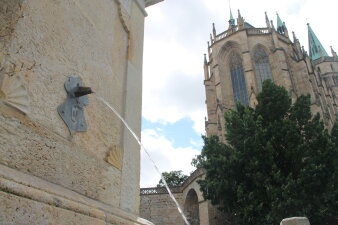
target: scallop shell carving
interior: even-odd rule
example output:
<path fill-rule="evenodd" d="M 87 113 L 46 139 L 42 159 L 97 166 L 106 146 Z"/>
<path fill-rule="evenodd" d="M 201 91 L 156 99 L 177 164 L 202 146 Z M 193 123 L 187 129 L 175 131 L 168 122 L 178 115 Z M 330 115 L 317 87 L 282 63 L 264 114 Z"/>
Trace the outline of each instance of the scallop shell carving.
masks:
<path fill-rule="evenodd" d="M 110 164 L 117 168 L 117 169 L 121 170 L 122 168 L 122 162 L 123 152 L 121 148 L 122 147 L 116 146 L 112 146 L 107 153 L 106 161 Z"/>
<path fill-rule="evenodd" d="M 29 103 L 29 99 L 28 95 L 27 90 L 23 84 L 19 76 L 13 76 L 3 75 L 2 79 L 0 79 L 0 101 L 1 101 L 11 106 L 24 113 L 24 114 L 28 114 L 30 110 Z"/>

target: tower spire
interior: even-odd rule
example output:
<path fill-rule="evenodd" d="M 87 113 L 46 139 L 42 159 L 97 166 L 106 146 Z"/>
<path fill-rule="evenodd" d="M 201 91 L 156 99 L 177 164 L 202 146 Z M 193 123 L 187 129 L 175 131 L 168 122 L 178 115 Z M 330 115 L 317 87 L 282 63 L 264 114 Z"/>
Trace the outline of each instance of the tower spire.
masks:
<path fill-rule="evenodd" d="M 244 19 L 241 15 L 240 11 L 238 8 L 238 13 L 237 24 L 239 28 L 244 28 Z"/>
<path fill-rule="evenodd" d="M 229 27 L 231 27 L 235 26 L 235 20 L 232 13 L 230 2 L 230 0 L 229 0 L 229 4 L 230 14 L 230 18 L 228 22 L 229 22 Z"/>
<path fill-rule="evenodd" d="M 216 36 L 216 30 L 215 25 L 216 24 L 212 23 L 213 29 L 213 33 L 214 39 Z"/>
<path fill-rule="evenodd" d="M 238 11 L 238 18 L 242 18 L 239 8 Z"/>
<path fill-rule="evenodd" d="M 292 31 L 293 37 L 293 41 L 295 44 L 298 40 L 296 36 L 294 31 Z"/>
<path fill-rule="evenodd" d="M 274 31 L 275 29 L 275 28 L 272 20 L 270 20 L 271 27 Z"/>
<path fill-rule="evenodd" d="M 276 13 L 277 15 L 277 32 L 280 32 L 278 33 L 283 34 L 285 31 L 285 26 L 281 19 L 282 18 L 280 18 L 278 13 Z"/>
<path fill-rule="evenodd" d="M 310 58 L 313 60 L 317 59 L 323 56 L 328 56 L 327 52 L 325 50 L 317 37 L 311 28 L 309 23 L 307 23 L 308 29 L 308 34 L 309 48 Z"/>
<path fill-rule="evenodd" d="M 284 31 L 284 35 L 287 37 L 289 37 L 288 30 L 285 24 L 285 22 L 283 22 Z"/>
<path fill-rule="evenodd" d="M 271 28 L 270 22 L 266 11 L 265 14 L 265 19 L 267 28 Z"/>
<path fill-rule="evenodd" d="M 334 50 L 332 46 L 330 46 L 332 56 L 335 57 L 337 57 L 337 54 Z"/>
<path fill-rule="evenodd" d="M 205 55 L 204 53 L 204 70 L 205 80 L 208 80 L 209 78 L 208 61 L 207 63 L 206 53 Z"/>
<path fill-rule="evenodd" d="M 293 41 L 294 46 L 296 50 L 296 54 L 300 60 L 301 59 L 303 58 L 303 52 L 299 41 L 297 37 L 296 36 L 295 32 L 292 31 Z"/>

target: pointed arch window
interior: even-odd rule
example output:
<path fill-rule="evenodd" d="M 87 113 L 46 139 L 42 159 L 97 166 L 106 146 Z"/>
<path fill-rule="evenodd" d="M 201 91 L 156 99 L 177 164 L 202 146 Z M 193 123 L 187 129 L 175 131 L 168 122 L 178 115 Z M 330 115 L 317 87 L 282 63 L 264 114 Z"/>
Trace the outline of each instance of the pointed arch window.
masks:
<path fill-rule="evenodd" d="M 243 70 L 242 60 L 239 54 L 235 52 L 233 52 L 230 57 L 229 63 L 230 65 L 230 69 L 232 84 L 234 99 L 235 102 L 241 102 L 244 106 L 248 105 L 248 99 L 246 85 L 244 74 L 244 68 Z"/>
<path fill-rule="evenodd" d="M 263 48 L 260 47 L 255 50 L 254 55 L 255 68 L 256 72 L 256 77 L 259 90 L 262 90 L 262 84 L 264 80 L 271 79 L 272 81 L 272 74 L 270 66 L 269 61 L 268 55 L 266 53 Z"/>

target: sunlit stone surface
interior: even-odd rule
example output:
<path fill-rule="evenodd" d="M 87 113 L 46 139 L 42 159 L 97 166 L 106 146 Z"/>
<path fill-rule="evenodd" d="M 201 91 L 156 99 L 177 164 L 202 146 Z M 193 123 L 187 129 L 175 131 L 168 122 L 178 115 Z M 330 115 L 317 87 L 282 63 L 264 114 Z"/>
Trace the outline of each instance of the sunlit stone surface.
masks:
<path fill-rule="evenodd" d="M 84 132 L 79 132 L 71 136 L 67 127 L 58 114 L 56 107 L 66 99 L 64 84 L 68 76 L 81 77 L 83 83 L 105 98 L 127 121 L 137 134 L 140 134 L 143 37 L 145 10 L 145 0 L 57 0 L 0 0 L 0 167 L 0 224 L 147 224 L 148 222 L 138 217 L 139 205 L 139 191 L 140 147 L 113 113 L 93 96 L 89 96 L 89 105 L 84 108 L 88 129 Z M 21 96 L 17 102 L 17 93 L 11 90 L 11 102 L 7 99 L 8 83 L 9 78 L 13 82 L 20 82 L 18 92 Z M 111 151 L 118 148 L 118 152 Z"/>

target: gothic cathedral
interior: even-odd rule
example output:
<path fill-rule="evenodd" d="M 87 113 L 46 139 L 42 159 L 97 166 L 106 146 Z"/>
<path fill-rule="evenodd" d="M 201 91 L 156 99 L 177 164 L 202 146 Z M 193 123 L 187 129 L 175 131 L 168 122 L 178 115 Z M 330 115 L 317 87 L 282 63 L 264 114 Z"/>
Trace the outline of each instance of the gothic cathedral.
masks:
<path fill-rule="evenodd" d="M 338 116 L 338 60 L 336 52 L 331 48 L 331 56 L 329 56 L 308 23 L 309 54 L 306 52 L 293 32 L 291 42 L 287 27 L 277 14 L 277 28 L 265 13 L 266 27 L 256 28 L 246 22 L 238 11 L 237 25 L 230 11 L 229 29 L 221 33 L 217 33 L 214 24 L 208 47 L 208 61 L 206 54 L 204 60 L 204 80 L 208 118 L 205 123 L 206 135 L 217 135 L 224 142 L 224 114 L 226 110 L 234 109 L 237 101 L 254 108 L 257 103 L 256 97 L 262 88 L 262 82 L 267 79 L 271 79 L 274 83 L 286 87 L 294 103 L 298 96 L 310 94 L 311 98 L 311 109 L 314 114 L 318 112 L 327 128 L 331 129 Z"/>

